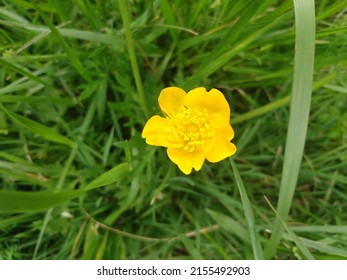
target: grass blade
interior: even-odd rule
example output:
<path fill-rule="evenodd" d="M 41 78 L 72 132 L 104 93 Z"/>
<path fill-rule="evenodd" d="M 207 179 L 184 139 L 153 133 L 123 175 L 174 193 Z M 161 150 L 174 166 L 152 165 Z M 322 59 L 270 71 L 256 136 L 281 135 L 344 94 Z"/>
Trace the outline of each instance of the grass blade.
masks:
<path fill-rule="evenodd" d="M 78 196 L 90 190 L 117 182 L 127 174 L 129 169 L 127 163 L 122 163 L 101 175 L 89 184 L 83 189 L 68 191 L 61 191 L 57 192 L 47 191 L 32 192 L 20 191 L 0 191 L 0 213 L 11 213 L 30 212 L 43 211 L 61 204 Z"/>
<path fill-rule="evenodd" d="M 73 105 L 76 103 L 70 98 L 64 98 L 52 96 L 21 96 L 7 95 L 3 95 L 1 96 L 0 97 L 0 102 L 7 103 L 18 103 L 23 102 L 37 104 L 43 102 L 51 102 L 56 104 Z"/>
<path fill-rule="evenodd" d="M 276 219 L 272 235 L 265 251 L 266 258 L 271 258 L 275 253 L 284 230 L 281 220 L 286 221 L 292 201 L 300 168 L 306 136 L 311 99 L 314 60 L 315 28 L 315 8 L 313 0 L 294 0 L 296 31 L 296 52 L 294 66 L 294 78 L 291 99 L 290 115 L 288 129 L 281 183 L 277 209 L 279 215 Z"/>
<path fill-rule="evenodd" d="M 70 60 L 72 65 L 76 70 L 84 79 L 88 81 L 89 79 L 90 78 L 86 76 L 86 71 L 73 48 L 70 47 L 58 30 L 47 16 L 42 11 L 39 4 L 36 4 L 33 0 L 32 2 L 33 6 L 44 21 L 51 31 L 53 36 L 57 37 L 56 38 L 64 49 Z"/>
<path fill-rule="evenodd" d="M 146 117 L 148 117 L 149 116 L 147 104 L 144 93 L 143 85 L 141 79 L 138 64 L 136 59 L 136 55 L 134 45 L 133 39 L 130 26 L 130 22 L 131 22 L 128 8 L 128 4 L 127 1 L 123 0 L 119 0 L 119 6 L 124 26 L 127 44 L 132 70 L 135 81 L 136 86 L 139 96 L 139 102 Z"/>
<path fill-rule="evenodd" d="M 239 223 L 230 217 L 221 213 L 214 211 L 210 209 L 206 209 L 206 211 L 217 223 L 222 228 L 232 234 L 236 236 L 244 242 L 250 244 L 250 240 L 248 236 L 247 235 L 247 230 Z"/>
<path fill-rule="evenodd" d="M 245 38 L 241 39 L 239 37 L 240 34 L 246 26 L 249 21 L 256 15 L 259 10 L 263 9 L 269 5 L 273 0 L 268 0 L 266 1 L 254 1 L 248 6 L 235 24 L 221 40 L 209 55 L 206 59 L 198 68 L 194 74 L 185 82 L 184 87 L 188 89 L 194 85 L 199 83 L 226 64 L 230 59 L 238 53 L 253 41 L 257 39 L 264 32 L 273 25 L 275 25 L 279 22 L 279 18 L 270 24 L 256 32 Z M 234 46 L 230 47 L 233 42 L 238 42 Z"/>
<path fill-rule="evenodd" d="M 256 231 L 254 217 L 251 205 L 246 191 L 242 180 L 239 173 L 236 165 L 233 160 L 233 159 L 230 158 L 230 162 L 232 167 L 235 178 L 235 180 L 239 190 L 244 212 L 248 227 L 248 231 L 250 236 L 252 246 L 255 259 L 259 260 L 264 259 L 263 251 Z"/>
<path fill-rule="evenodd" d="M 45 126 L 39 123 L 19 115 L 13 112 L 9 111 L 1 104 L 0 105 L 0 109 L 9 117 L 16 123 L 28 129 L 46 139 L 54 142 L 66 145 L 71 147 L 75 147 L 76 143 L 75 142 L 60 134 L 52 129 Z"/>
<path fill-rule="evenodd" d="M 113 183 L 117 181 L 121 178 L 123 178 L 124 175 L 128 173 L 129 169 L 129 167 L 127 163 L 123 163 L 118 165 L 110 170 L 104 173 L 87 185 L 85 189 L 90 190 L 103 186 Z"/>
<path fill-rule="evenodd" d="M 5 67 L 21 74 L 32 80 L 33 80 L 47 86 L 48 84 L 43 80 L 34 74 L 33 74 L 28 70 L 23 67 L 16 64 L 12 62 L 6 60 L 2 58 L 0 58 L 0 65 L 4 66 Z"/>
<path fill-rule="evenodd" d="M 307 260 L 313 260 L 315 259 L 306 246 L 302 243 L 300 238 L 291 230 L 281 218 L 268 199 L 265 196 L 265 199 L 269 205 L 276 215 L 281 222 L 283 226 L 291 238 L 295 243 L 298 248 L 300 249 L 301 253 L 305 256 Z"/>

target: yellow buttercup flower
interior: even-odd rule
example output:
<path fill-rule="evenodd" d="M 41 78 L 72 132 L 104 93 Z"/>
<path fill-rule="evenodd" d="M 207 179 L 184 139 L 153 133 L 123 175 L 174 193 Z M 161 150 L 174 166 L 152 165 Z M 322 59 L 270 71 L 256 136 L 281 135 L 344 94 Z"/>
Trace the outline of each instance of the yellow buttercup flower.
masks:
<path fill-rule="evenodd" d="M 162 90 L 158 98 L 159 106 L 165 117 L 155 115 L 147 121 L 142 133 L 142 137 L 146 139 L 146 143 L 150 145 L 167 147 L 167 155 L 180 169 L 184 174 L 190 174 L 193 167 L 197 172 L 201 169 L 205 159 L 211 162 L 218 162 L 232 155 L 236 152 L 236 146 L 230 142 L 234 136 L 234 132 L 229 122 L 230 118 L 230 107 L 223 94 L 218 89 L 212 89 L 208 93 L 204 87 L 195 88 L 187 93 L 179 87 L 169 87 Z"/>

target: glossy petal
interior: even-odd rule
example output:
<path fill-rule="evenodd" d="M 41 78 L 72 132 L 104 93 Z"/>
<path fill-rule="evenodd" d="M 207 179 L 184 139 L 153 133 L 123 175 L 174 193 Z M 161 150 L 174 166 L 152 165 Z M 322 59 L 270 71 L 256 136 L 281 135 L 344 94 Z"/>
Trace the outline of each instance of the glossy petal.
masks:
<path fill-rule="evenodd" d="M 206 155 L 206 159 L 211 162 L 217 162 L 222 160 L 236 153 L 236 146 L 229 141 L 234 137 L 234 132 L 232 128 L 229 123 L 225 119 L 225 118 L 218 114 L 214 114 L 212 119 L 215 123 L 216 127 L 216 134 L 213 140 L 213 143 L 208 151 Z"/>
<path fill-rule="evenodd" d="M 230 117 L 230 108 L 228 103 L 223 94 L 219 90 L 213 89 L 208 92 L 203 87 L 199 87 L 192 90 L 188 92 L 185 98 L 185 105 L 189 108 L 196 108 L 200 110 L 205 109 L 211 115 L 215 113 L 219 113 L 223 116 L 229 121 Z"/>
<path fill-rule="evenodd" d="M 150 145 L 168 147 L 180 147 L 181 145 L 182 144 L 176 142 L 172 142 L 172 138 L 169 130 L 168 129 L 168 120 L 159 116 L 155 115 L 147 121 L 142 133 L 142 137 L 146 139 L 146 143 Z"/>
<path fill-rule="evenodd" d="M 163 146 L 168 148 L 167 151 L 168 156 L 179 168 L 184 174 L 190 174 L 193 168 L 199 172 L 206 158 L 209 162 L 218 162 L 232 155 L 236 152 L 236 146 L 230 142 L 234 136 L 234 132 L 229 122 L 230 116 L 230 108 L 224 96 L 220 91 L 213 89 L 208 92 L 202 87 L 194 89 L 186 93 L 182 89 L 175 87 L 172 87 L 163 89 L 158 99 L 160 107 L 166 117 L 154 116 L 147 122 L 142 133 L 142 137 L 146 139 L 147 144 L 157 146 Z"/>
<path fill-rule="evenodd" d="M 229 122 L 229 119 L 224 118 L 222 115 L 218 114 L 213 114 L 211 117 L 211 121 L 214 123 L 216 131 L 219 133 L 222 133 L 228 140 L 232 140 L 234 137 L 234 132 Z"/>
<path fill-rule="evenodd" d="M 191 173 L 193 167 L 197 172 L 201 169 L 205 159 L 205 152 L 200 149 L 196 149 L 196 150 L 192 152 L 188 152 L 186 151 L 181 148 L 168 148 L 167 153 L 170 160 L 177 164 L 180 170 L 187 175 Z"/>
<path fill-rule="evenodd" d="M 206 159 L 210 162 L 215 163 L 235 154 L 236 150 L 236 146 L 232 143 L 226 139 L 220 138 L 223 136 L 221 135 L 217 135 L 217 137 L 215 140 L 214 144 L 215 144 L 209 151 L 206 156 Z"/>
<path fill-rule="evenodd" d="M 161 111 L 167 115 L 167 116 L 174 115 L 180 107 L 184 106 L 184 99 L 186 95 L 186 92 L 180 88 L 176 87 L 169 87 L 164 89 L 163 89 L 160 94 L 158 100 Z"/>

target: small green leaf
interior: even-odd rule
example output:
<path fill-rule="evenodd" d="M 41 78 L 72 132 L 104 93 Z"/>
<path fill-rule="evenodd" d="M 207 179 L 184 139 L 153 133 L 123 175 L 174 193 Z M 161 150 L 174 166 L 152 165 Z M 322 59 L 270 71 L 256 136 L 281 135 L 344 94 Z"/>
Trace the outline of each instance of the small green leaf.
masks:
<path fill-rule="evenodd" d="M 108 171 L 104 173 L 89 184 L 85 189 L 86 191 L 110 184 L 120 180 L 122 178 L 128 173 L 129 169 L 129 167 L 127 163 L 122 163 Z"/>

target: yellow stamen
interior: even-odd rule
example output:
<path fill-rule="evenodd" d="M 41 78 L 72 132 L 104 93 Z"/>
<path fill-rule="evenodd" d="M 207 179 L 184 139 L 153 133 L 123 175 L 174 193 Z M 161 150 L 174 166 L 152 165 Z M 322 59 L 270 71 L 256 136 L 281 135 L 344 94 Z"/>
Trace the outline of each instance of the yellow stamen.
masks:
<path fill-rule="evenodd" d="M 214 126 L 213 122 L 209 121 L 209 117 L 206 109 L 201 111 L 197 109 L 191 109 L 184 107 L 180 107 L 177 113 L 171 116 L 170 117 L 170 127 L 168 128 L 171 132 L 173 136 L 172 141 L 177 142 L 181 142 L 183 145 L 183 149 L 189 152 L 192 152 L 198 147 L 205 144 L 206 140 L 212 139 L 215 135 Z"/>

